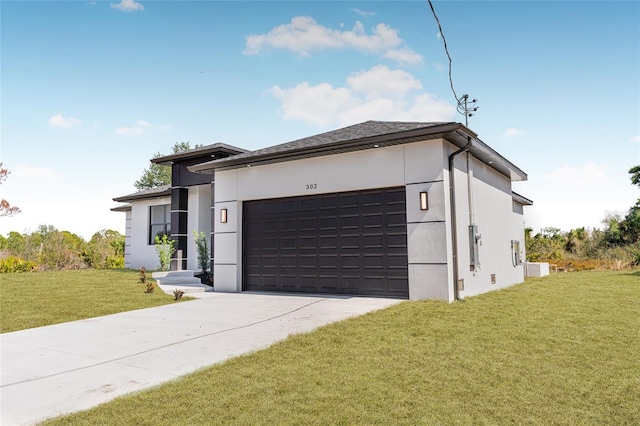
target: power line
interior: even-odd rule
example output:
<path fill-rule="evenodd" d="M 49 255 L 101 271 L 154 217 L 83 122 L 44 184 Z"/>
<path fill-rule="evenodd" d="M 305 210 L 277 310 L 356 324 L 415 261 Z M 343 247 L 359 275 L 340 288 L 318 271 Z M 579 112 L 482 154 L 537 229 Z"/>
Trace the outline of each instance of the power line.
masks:
<path fill-rule="evenodd" d="M 458 97 L 454 87 L 452 75 L 452 59 L 449 52 L 447 42 L 440 22 L 431 0 L 427 0 L 432 12 L 438 27 L 439 33 L 441 37 L 448 60 L 448 74 L 450 86 L 457 103 L 457 109 L 459 113 L 465 116 L 465 125 L 468 125 L 468 117 L 475 115 L 473 114 L 478 108 L 476 105 L 478 101 L 474 99 L 470 101 L 468 99 L 469 95 L 465 94 L 461 97 Z"/>

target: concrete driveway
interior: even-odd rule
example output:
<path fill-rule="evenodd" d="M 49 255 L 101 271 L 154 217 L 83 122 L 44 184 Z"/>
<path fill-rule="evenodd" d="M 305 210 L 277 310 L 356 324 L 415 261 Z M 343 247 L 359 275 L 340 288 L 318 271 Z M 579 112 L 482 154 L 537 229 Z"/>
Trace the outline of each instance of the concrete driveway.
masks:
<path fill-rule="evenodd" d="M 230 358 L 266 347 L 293 334 L 306 332 L 326 324 L 397 304 L 400 300 L 362 297 L 318 296 L 247 293 L 205 293 L 197 300 L 16 332 L 0 334 L 1 367 L 0 390 L 0 424 L 5 425 L 28 425 L 52 417 L 92 407 L 128 393 L 144 389 Z"/>

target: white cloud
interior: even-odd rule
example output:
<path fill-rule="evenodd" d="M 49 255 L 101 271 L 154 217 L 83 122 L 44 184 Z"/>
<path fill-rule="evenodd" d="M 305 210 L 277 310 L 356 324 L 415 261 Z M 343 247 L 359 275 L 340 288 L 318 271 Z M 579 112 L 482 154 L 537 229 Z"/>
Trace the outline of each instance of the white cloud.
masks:
<path fill-rule="evenodd" d="M 385 66 L 376 66 L 369 70 L 353 74 L 347 78 L 346 87 L 335 87 L 325 82 L 315 85 L 304 82 L 293 87 L 283 89 L 278 86 L 274 86 L 266 92 L 280 101 L 283 118 L 291 120 L 299 120 L 319 126 L 346 125 L 368 120 L 443 121 L 451 121 L 455 114 L 455 107 L 427 93 L 410 96 L 411 92 L 422 88 L 420 81 L 410 74 L 401 70 L 391 70 Z"/>
<path fill-rule="evenodd" d="M 303 56 L 308 56 L 312 51 L 327 49 L 353 49 L 372 54 L 381 54 L 383 57 L 401 62 L 413 63 L 422 62 L 422 56 L 408 48 L 402 47 L 403 41 L 398 35 L 398 31 L 387 25 L 382 23 L 376 25 L 370 34 L 367 33 L 362 23 L 357 21 L 352 30 L 336 30 L 325 27 L 317 23 L 313 18 L 306 16 L 293 17 L 290 23 L 278 26 L 274 28 L 266 34 L 246 36 L 245 54 L 257 54 L 269 48 L 290 50 Z"/>
<path fill-rule="evenodd" d="M 638 136 L 636 136 L 630 139 L 631 142 L 640 142 L 640 135 Z"/>
<path fill-rule="evenodd" d="M 138 120 L 133 126 L 127 127 L 122 127 L 115 130 L 116 134 L 125 136 L 138 135 L 142 134 L 146 128 L 151 127 L 151 124 L 143 120 Z"/>
<path fill-rule="evenodd" d="M 361 16 L 366 17 L 371 17 L 375 15 L 375 12 L 370 11 L 366 11 L 356 8 L 351 8 L 350 10 Z"/>
<path fill-rule="evenodd" d="M 132 12 L 140 10 L 140 11 L 144 10 L 144 6 L 140 3 L 139 3 L 134 0 L 121 0 L 121 2 L 116 4 L 112 3 L 110 5 L 111 8 L 115 8 L 121 11 L 126 12 Z"/>
<path fill-rule="evenodd" d="M 54 170 L 49 168 L 33 166 L 25 164 L 18 164 L 11 172 L 11 176 L 15 178 L 22 179 L 46 179 L 50 180 L 55 179 L 59 179 L 61 176 Z"/>
<path fill-rule="evenodd" d="M 369 98 L 384 96 L 402 98 L 410 91 L 422 88 L 421 82 L 409 73 L 399 69 L 391 70 L 386 66 L 378 65 L 367 71 L 353 74 L 347 78 L 347 83 L 353 91 L 363 94 Z"/>
<path fill-rule="evenodd" d="M 606 183 L 607 179 L 605 166 L 592 162 L 579 166 L 564 166 L 556 169 L 543 177 L 554 187 L 563 188 L 567 191 L 574 189 L 582 189 L 592 186 Z"/>
<path fill-rule="evenodd" d="M 49 118 L 49 124 L 52 126 L 62 128 L 69 128 L 79 126 L 83 123 L 79 119 L 72 117 L 65 117 L 61 112 Z"/>
<path fill-rule="evenodd" d="M 524 134 L 524 132 L 520 130 L 513 128 L 509 128 L 504 131 L 502 136 L 505 138 L 510 138 L 518 136 Z"/>
<path fill-rule="evenodd" d="M 399 63 L 412 64 L 417 64 L 423 62 L 423 56 L 407 48 L 402 48 L 400 49 L 393 49 L 389 50 L 382 55 L 383 58 L 393 60 Z"/>

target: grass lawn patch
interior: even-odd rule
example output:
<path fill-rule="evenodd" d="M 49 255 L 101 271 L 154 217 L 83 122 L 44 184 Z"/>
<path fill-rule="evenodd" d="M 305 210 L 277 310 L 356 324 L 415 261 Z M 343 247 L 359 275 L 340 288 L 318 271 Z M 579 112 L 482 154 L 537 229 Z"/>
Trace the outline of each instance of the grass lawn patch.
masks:
<path fill-rule="evenodd" d="M 173 296 L 168 295 L 158 288 L 152 293 L 145 293 L 145 285 L 139 282 L 139 272 L 130 270 L 88 270 L 39 272 L 35 273 L 9 273 L 0 275 L 0 333 L 8 332 L 112 314 L 132 310 L 174 303 Z"/>
<path fill-rule="evenodd" d="M 430 301 L 406 302 L 387 309 L 324 327 L 308 334 L 294 336 L 270 348 L 216 365 L 154 389 L 118 399 L 90 410 L 49 421 L 49 425 L 131 424 L 142 425 L 263 424 L 267 425 L 388 424 L 594 424 L 640 425 L 640 272 L 588 272 L 559 274 L 451 304 Z"/>

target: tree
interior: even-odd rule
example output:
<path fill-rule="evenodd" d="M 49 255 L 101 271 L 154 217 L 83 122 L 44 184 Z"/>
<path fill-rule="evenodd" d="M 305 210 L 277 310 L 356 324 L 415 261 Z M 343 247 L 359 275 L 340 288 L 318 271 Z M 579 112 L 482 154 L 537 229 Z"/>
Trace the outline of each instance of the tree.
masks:
<path fill-rule="evenodd" d="M 94 268 L 124 268 L 124 253 L 125 237 L 116 231 L 103 229 L 95 233 L 87 244 L 81 255 L 89 267 Z"/>
<path fill-rule="evenodd" d="M 4 199 L 0 199 L 0 216 L 11 216 L 20 213 L 21 210 L 17 207 L 12 207 L 8 201 Z M 6 169 L 4 168 L 2 163 L 0 161 L 0 184 L 7 179 L 7 176 L 11 173 Z"/>
<path fill-rule="evenodd" d="M 638 185 L 640 188 L 640 165 L 632 167 L 628 172 L 632 175 L 630 179 L 631 179 L 633 185 Z"/>
<path fill-rule="evenodd" d="M 137 190 L 142 190 L 149 189 L 164 185 L 171 185 L 171 167 L 154 163 L 151 163 L 148 169 L 145 169 L 140 179 L 134 182 L 134 185 Z M 182 152 L 192 149 L 189 142 L 176 142 L 172 148 L 172 154 L 176 154 Z M 166 154 L 162 154 L 158 152 L 152 157 L 155 159 L 166 156 Z M 195 145 L 194 149 L 202 147 L 202 145 Z"/>

